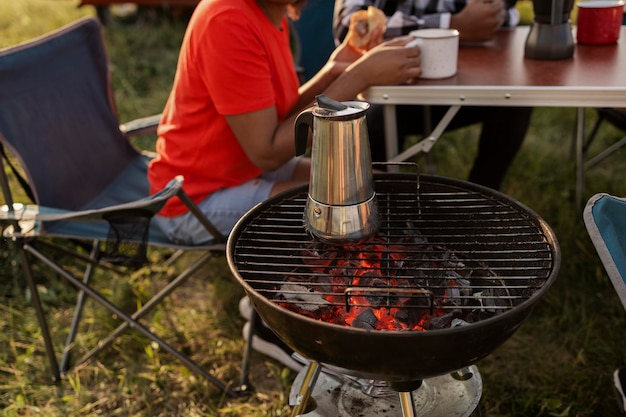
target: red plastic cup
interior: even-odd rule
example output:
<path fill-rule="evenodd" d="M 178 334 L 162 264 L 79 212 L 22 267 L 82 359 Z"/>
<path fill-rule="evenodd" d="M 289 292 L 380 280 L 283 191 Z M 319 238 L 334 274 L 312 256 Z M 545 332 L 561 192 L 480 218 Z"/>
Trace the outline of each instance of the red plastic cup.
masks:
<path fill-rule="evenodd" d="M 624 0 L 590 0 L 577 3 L 578 9 L 576 38 L 578 43 L 595 45 L 612 44 L 618 41 L 624 10 Z"/>

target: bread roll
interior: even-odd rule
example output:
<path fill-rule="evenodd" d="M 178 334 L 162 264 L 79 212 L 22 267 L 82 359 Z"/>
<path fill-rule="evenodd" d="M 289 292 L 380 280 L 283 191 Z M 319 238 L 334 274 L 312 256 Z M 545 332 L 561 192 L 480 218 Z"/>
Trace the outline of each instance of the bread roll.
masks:
<path fill-rule="evenodd" d="M 369 6 L 367 10 L 361 10 L 354 13 L 351 17 L 349 30 L 347 35 L 349 45 L 358 50 L 365 51 L 375 45 L 370 45 L 372 33 L 378 28 L 382 28 L 383 34 L 386 29 L 387 20 L 385 15 L 380 9 L 370 6 Z"/>

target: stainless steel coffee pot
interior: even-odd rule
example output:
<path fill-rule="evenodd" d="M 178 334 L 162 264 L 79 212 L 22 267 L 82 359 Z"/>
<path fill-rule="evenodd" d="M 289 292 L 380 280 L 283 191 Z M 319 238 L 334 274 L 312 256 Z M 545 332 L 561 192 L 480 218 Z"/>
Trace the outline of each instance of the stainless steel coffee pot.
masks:
<path fill-rule="evenodd" d="M 305 228 L 320 240 L 331 243 L 347 243 L 365 240 L 377 233 L 379 226 L 379 216 L 373 184 L 372 167 L 365 113 L 369 107 L 369 103 L 356 101 L 346 102 L 338 102 L 321 95 L 316 98 L 317 105 L 305 110 L 298 115 L 295 122 L 295 134 L 296 154 L 301 155 L 306 153 L 310 128 L 313 133 L 311 145 L 311 169 L 309 189 L 304 216 Z"/>

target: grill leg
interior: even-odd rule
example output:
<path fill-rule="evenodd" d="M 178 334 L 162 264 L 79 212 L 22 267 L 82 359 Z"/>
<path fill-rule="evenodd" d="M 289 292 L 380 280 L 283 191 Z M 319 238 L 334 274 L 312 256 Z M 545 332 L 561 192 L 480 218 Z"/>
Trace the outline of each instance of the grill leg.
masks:
<path fill-rule="evenodd" d="M 402 416 L 405 417 L 415 417 L 416 413 L 414 403 L 412 397 L 412 392 L 399 392 L 400 404 L 401 402 Z"/>
<path fill-rule="evenodd" d="M 315 362 L 311 361 L 308 366 L 297 396 L 294 405 L 293 403 L 292 417 L 296 417 L 308 412 L 306 410 L 313 388 L 315 385 L 321 369 L 319 362 Z"/>

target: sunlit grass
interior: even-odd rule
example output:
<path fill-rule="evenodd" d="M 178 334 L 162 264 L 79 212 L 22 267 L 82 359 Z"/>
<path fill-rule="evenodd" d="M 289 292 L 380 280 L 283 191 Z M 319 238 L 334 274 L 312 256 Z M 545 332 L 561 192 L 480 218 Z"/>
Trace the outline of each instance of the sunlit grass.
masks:
<path fill-rule="evenodd" d="M 94 14 L 93 8 L 87 7 L 77 8 L 78 0 L 26 0 L 24 1 L 3 1 L 0 7 L 0 47 L 10 46 L 25 40 L 42 35 L 80 17 Z"/>
<path fill-rule="evenodd" d="M 506 179 L 502 191 L 536 211 L 556 232 L 564 257 L 557 282 L 511 339 L 478 364 L 485 385 L 480 408 L 484 416 L 614 416 L 617 412 L 609 377 L 616 366 L 626 362 L 626 316 L 588 238 L 573 197 L 575 182 L 572 143 L 575 109 L 536 108 L 528 136 Z M 52 385 L 39 329 L 8 241 L 0 242 L 0 407 L 3 416 L 266 416 L 279 417 L 291 415 L 287 400 L 294 374 L 259 355 L 253 357 L 251 377 L 256 390 L 248 400 L 223 398 L 218 391 L 147 340 L 130 332 L 104 353 L 75 370 L 60 385 Z M 237 384 L 243 347 L 237 303 L 243 291 L 230 274 L 224 258 L 218 258 L 149 317 L 146 323 L 220 377 Z M 121 122 L 162 111 L 173 77 L 185 22 L 165 20 L 159 24 L 138 23 L 104 28 Z M 0 47 L 8 46 L 43 34 L 85 15 L 93 15 L 93 8 L 76 8 L 77 0 L 9 0 L 0 2 Z M 436 174 L 465 179 L 476 151 L 478 128 L 472 127 L 444 135 L 430 153 Z M 70 302 L 75 293 L 46 270 L 36 267 L 58 349 L 63 344 L 71 316 Z M 586 174 L 585 199 L 600 191 L 626 196 L 626 148 Z M 97 306 L 88 305 L 85 327 L 76 343 L 78 348 L 88 347 L 118 322 Z M 127 301 L 130 309 L 137 302 L 129 295 L 143 295 L 163 282 L 161 278 L 139 271 L 130 283 L 118 282 L 109 293 Z M 620 137 L 622 133 L 607 126 L 591 149 L 592 154 Z M 419 157 L 420 165 L 427 166 L 425 157 Z M 98 276 L 107 285 L 111 277 Z M 594 112 L 587 110 L 589 121 L 593 120 Z"/>

